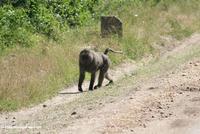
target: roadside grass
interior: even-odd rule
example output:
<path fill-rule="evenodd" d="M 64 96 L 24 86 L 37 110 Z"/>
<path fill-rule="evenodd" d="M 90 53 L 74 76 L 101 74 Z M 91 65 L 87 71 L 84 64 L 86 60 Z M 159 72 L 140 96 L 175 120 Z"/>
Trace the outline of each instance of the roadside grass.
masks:
<path fill-rule="evenodd" d="M 183 52 L 178 52 L 174 55 L 171 55 L 166 58 L 162 59 L 161 59 L 158 61 L 154 59 L 149 64 L 149 66 L 144 67 L 138 70 L 137 74 L 143 75 L 145 76 L 146 74 L 151 76 L 157 74 L 162 74 L 163 72 L 167 72 L 171 70 L 171 71 L 178 68 L 180 65 L 186 62 L 195 58 L 196 58 L 200 57 L 200 48 L 197 44 L 195 47 L 192 47 L 187 50 L 181 51 Z"/>
<path fill-rule="evenodd" d="M 64 87 L 77 83 L 78 77 L 78 55 L 81 49 L 88 47 L 94 48 L 99 51 L 103 51 L 105 48 L 110 47 L 117 50 L 121 50 L 125 53 L 123 55 L 109 54 L 114 65 L 117 65 L 127 59 L 140 60 L 145 55 L 154 54 L 158 51 L 153 46 L 156 44 L 161 45 L 160 41 L 165 44 L 165 41 L 161 39 L 161 36 L 170 36 L 175 39 L 180 40 L 191 35 L 193 32 L 199 32 L 200 26 L 200 5 L 197 1 L 193 0 L 191 2 L 185 1 L 181 3 L 175 2 L 167 2 L 161 3 L 155 6 L 151 6 L 138 3 L 135 5 L 132 1 L 127 1 L 122 4 L 114 4 L 111 2 L 108 6 L 109 11 L 102 13 L 108 15 L 114 15 L 119 17 L 123 23 L 123 39 L 118 39 L 117 37 L 105 38 L 100 38 L 100 25 L 98 22 L 84 27 L 71 29 L 60 34 L 60 42 L 58 43 L 40 36 L 34 36 L 38 41 L 38 45 L 35 45 L 29 48 L 14 48 L 8 49 L 1 53 L 0 60 L 0 111 L 5 111 L 16 110 L 23 107 L 34 105 L 54 96 Z M 99 98 L 106 95 L 106 94 L 115 95 L 113 91 L 116 87 L 114 86 L 104 93 L 97 91 L 91 95 Z M 124 92 L 118 88 L 120 92 Z M 145 70 L 140 71 L 145 73 Z"/>

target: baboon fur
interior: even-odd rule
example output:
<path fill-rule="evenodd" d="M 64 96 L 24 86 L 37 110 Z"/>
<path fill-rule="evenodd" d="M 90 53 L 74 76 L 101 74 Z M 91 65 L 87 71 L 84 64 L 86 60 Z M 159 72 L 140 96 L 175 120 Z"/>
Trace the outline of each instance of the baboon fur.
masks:
<path fill-rule="evenodd" d="M 83 91 L 82 86 L 82 84 L 84 80 L 85 76 L 85 72 L 87 72 L 91 73 L 91 78 L 89 88 L 89 90 L 93 90 L 93 84 L 94 86 L 95 78 L 98 70 L 100 72 L 99 74 L 98 83 L 94 88 L 95 89 L 101 87 L 104 79 L 104 76 L 108 81 L 109 79 L 109 83 L 107 84 L 113 83 L 113 81 L 111 77 L 109 76 L 108 71 L 108 70 L 110 66 L 110 60 L 107 55 L 109 51 L 110 52 L 121 53 L 120 51 L 115 51 L 109 48 L 108 48 L 103 52 L 105 53 L 99 53 L 89 49 L 84 49 L 80 52 L 79 59 L 79 72 L 80 70 L 79 78 L 78 89 L 81 93 Z"/>

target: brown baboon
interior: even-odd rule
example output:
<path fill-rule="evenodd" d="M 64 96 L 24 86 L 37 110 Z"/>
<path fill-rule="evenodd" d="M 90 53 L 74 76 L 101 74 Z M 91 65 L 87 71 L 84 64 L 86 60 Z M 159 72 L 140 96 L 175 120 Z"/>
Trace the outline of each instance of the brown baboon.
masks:
<path fill-rule="evenodd" d="M 89 88 L 89 90 L 93 90 L 93 87 L 94 84 L 97 71 L 100 71 L 99 76 L 98 83 L 94 88 L 95 89 L 96 89 L 102 86 L 102 84 L 104 77 L 108 80 L 109 80 L 109 83 L 107 84 L 113 83 L 113 81 L 110 77 L 107 71 L 108 71 L 110 65 L 110 61 L 107 55 L 109 51 L 117 53 L 123 53 L 120 51 L 115 51 L 109 48 L 108 48 L 103 52 L 105 53 L 99 53 L 92 50 L 87 49 L 83 49 L 80 53 L 79 58 L 79 69 L 80 73 L 79 78 L 78 89 L 81 93 L 83 91 L 82 88 L 82 84 L 84 80 L 85 76 L 85 72 L 87 72 L 91 73 L 91 78 Z"/>

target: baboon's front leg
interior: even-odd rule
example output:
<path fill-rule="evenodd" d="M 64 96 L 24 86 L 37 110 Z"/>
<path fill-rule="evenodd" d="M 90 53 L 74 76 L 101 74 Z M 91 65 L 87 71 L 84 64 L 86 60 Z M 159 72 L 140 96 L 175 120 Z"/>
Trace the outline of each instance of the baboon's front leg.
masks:
<path fill-rule="evenodd" d="M 92 73 L 91 76 L 90 85 L 89 86 L 89 90 L 93 90 L 93 86 L 95 81 L 96 73 Z"/>
<path fill-rule="evenodd" d="M 82 88 L 82 84 L 84 80 L 85 76 L 85 72 L 84 71 L 80 71 L 79 78 L 78 89 L 81 93 L 83 91 Z"/>

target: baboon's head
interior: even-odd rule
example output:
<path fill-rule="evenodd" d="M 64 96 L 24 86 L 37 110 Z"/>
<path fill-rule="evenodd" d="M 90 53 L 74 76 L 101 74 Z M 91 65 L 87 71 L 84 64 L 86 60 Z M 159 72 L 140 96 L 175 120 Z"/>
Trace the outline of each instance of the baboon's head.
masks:
<path fill-rule="evenodd" d="M 92 62 L 93 58 L 93 54 L 92 54 L 91 50 L 87 49 L 85 49 L 81 51 L 79 56 L 80 62 L 80 63 L 84 64 L 88 64 Z"/>

